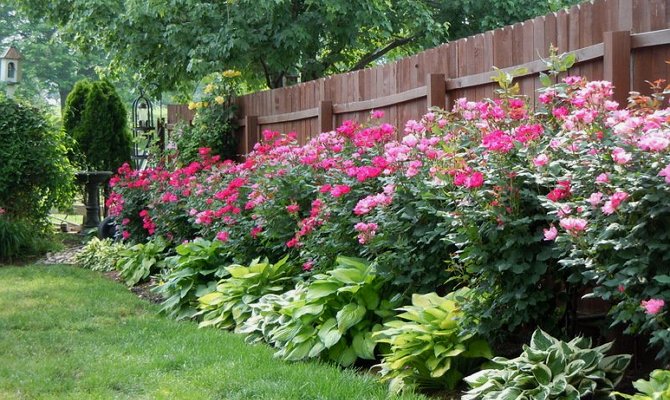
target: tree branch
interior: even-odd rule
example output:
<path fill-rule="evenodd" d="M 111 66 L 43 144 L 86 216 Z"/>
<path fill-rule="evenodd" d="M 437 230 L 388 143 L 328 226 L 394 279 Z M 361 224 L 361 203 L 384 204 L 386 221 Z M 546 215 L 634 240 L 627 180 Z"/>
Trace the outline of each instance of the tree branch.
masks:
<path fill-rule="evenodd" d="M 380 49 L 371 52 L 362 57 L 349 71 L 354 71 L 365 68 L 368 64 L 377 59 L 381 57 L 390 51 L 398 47 L 402 46 L 411 42 L 416 39 L 416 35 L 405 38 L 400 38 L 396 39 L 388 44 L 384 47 Z"/>

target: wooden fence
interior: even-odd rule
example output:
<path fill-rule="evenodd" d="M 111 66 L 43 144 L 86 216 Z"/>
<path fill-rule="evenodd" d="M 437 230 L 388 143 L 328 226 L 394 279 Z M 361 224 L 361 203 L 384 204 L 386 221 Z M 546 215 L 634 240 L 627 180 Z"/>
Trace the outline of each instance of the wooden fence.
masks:
<path fill-rule="evenodd" d="M 331 130 L 347 119 L 368 120 L 370 109 L 383 110 L 386 116 L 381 120 L 402 128 L 407 120 L 420 118 L 431 107 L 450 107 L 455 99 L 465 97 L 475 100 L 493 96 L 496 85 L 491 80 L 493 66 L 507 70 L 525 67 L 529 73 L 517 78 L 523 94 L 535 99 L 535 90 L 540 87 L 538 73 L 547 69 L 541 58 L 548 58 L 550 45 L 556 46 L 560 52 L 574 52 L 578 61 L 568 73 L 584 76 L 591 80 L 608 80 L 614 83 L 616 100 L 623 104 L 630 90 L 648 92 L 648 81 L 668 77 L 670 52 L 670 0 L 595 0 L 558 12 L 492 31 L 451 42 L 389 64 L 303 83 L 292 86 L 245 95 L 238 99 L 241 128 L 238 133 L 240 154 L 247 154 L 257 141 L 261 131 L 267 129 L 297 133 L 302 144 L 312 135 Z M 168 106 L 168 125 L 179 119 L 192 119 L 192 113 L 184 106 Z"/>

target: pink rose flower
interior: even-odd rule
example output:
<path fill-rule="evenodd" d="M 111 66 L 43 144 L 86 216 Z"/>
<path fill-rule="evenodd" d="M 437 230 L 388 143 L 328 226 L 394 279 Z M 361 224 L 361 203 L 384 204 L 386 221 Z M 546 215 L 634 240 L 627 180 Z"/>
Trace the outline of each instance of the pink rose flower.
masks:
<path fill-rule="evenodd" d="M 645 300 L 641 301 L 641 305 L 645 310 L 645 312 L 649 315 L 653 315 L 657 314 L 661 311 L 665 304 L 663 299 L 652 299 L 648 300 Z"/>
<path fill-rule="evenodd" d="M 554 241 L 558 234 L 557 228 L 552 225 L 549 229 L 544 229 L 544 240 L 547 241 Z"/>
<path fill-rule="evenodd" d="M 540 154 L 533 159 L 533 163 L 536 167 L 540 167 L 545 165 L 549 162 L 549 158 L 548 157 L 546 154 Z"/>
<path fill-rule="evenodd" d="M 340 197 L 350 192 L 351 191 L 351 187 L 347 185 L 336 185 L 331 189 L 330 194 L 334 197 Z"/>
<path fill-rule="evenodd" d="M 573 217 L 568 217 L 560 220 L 560 226 L 565 229 L 568 233 L 573 234 L 577 234 L 577 233 L 585 230 L 587 225 L 587 221 L 585 219 Z"/>
<path fill-rule="evenodd" d="M 229 233 L 226 231 L 221 231 L 217 233 L 216 238 L 218 240 L 225 242 L 229 240 Z"/>
<path fill-rule="evenodd" d="M 615 147 L 612 152 L 612 159 L 618 164 L 623 165 L 628 163 L 632 158 L 632 154 L 625 151 L 624 149 L 619 147 Z"/>
<path fill-rule="evenodd" d="M 670 164 L 668 165 L 658 173 L 658 176 L 661 176 L 665 178 L 665 182 L 669 184 L 670 184 Z"/>
<path fill-rule="evenodd" d="M 385 114 L 384 111 L 380 110 L 373 110 L 370 112 L 371 118 L 375 119 L 379 119 L 383 118 Z"/>

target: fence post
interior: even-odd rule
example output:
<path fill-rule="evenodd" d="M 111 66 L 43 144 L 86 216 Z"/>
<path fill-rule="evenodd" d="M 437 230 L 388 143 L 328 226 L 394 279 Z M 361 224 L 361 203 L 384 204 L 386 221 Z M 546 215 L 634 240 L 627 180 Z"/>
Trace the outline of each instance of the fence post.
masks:
<path fill-rule="evenodd" d="M 319 103 L 318 118 L 319 129 L 319 133 L 328 132 L 333 131 L 333 102 L 330 100 L 324 100 Z"/>
<path fill-rule="evenodd" d="M 443 109 L 446 107 L 446 82 L 444 74 L 437 74 L 429 73 L 426 78 L 427 92 L 427 107 L 437 107 Z"/>
<path fill-rule="evenodd" d="M 604 80 L 612 82 L 614 89 L 613 99 L 617 101 L 622 106 L 626 105 L 629 92 L 631 89 L 631 44 L 630 31 L 609 31 L 604 33 L 604 70 Z"/>
<path fill-rule="evenodd" d="M 244 140 L 243 147 L 245 151 L 245 156 L 253 150 L 253 146 L 258 142 L 259 127 L 258 120 L 258 116 L 253 116 L 247 115 L 245 118 L 244 136 L 243 139 Z"/>

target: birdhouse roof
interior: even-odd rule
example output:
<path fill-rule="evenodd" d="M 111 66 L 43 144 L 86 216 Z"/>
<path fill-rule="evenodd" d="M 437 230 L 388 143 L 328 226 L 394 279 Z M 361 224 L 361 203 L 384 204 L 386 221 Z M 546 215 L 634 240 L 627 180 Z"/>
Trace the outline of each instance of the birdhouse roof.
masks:
<path fill-rule="evenodd" d="M 21 59 L 21 56 L 17 49 L 13 47 L 8 47 L 0 56 L 0 58 L 5 59 L 13 59 L 17 60 Z"/>

